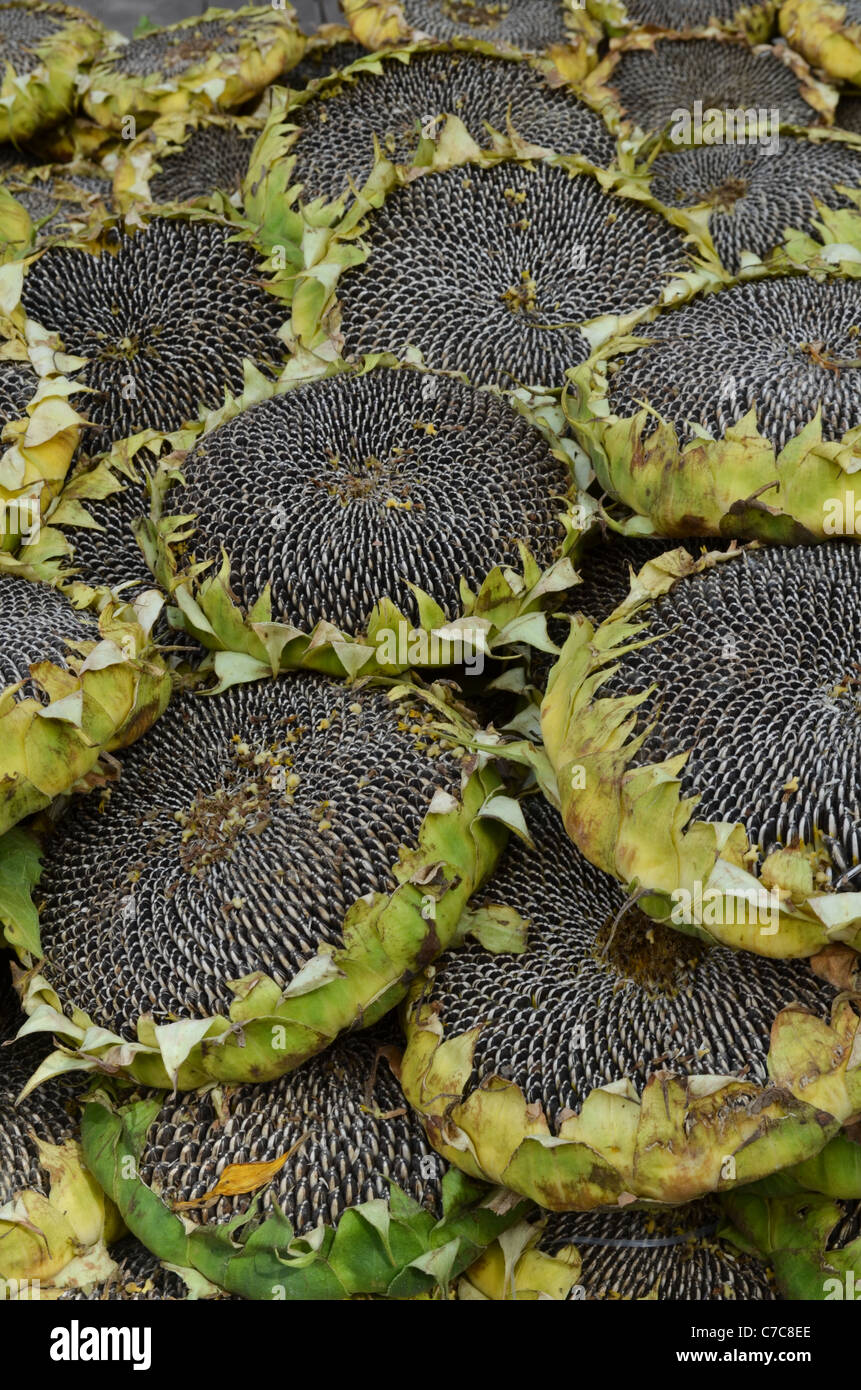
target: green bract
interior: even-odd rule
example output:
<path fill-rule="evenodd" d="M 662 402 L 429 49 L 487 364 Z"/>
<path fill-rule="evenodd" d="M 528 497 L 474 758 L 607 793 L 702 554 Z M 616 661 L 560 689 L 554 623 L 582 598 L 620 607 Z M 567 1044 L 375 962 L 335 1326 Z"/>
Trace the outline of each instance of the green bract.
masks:
<path fill-rule="evenodd" d="M 160 1259 L 183 1271 L 195 1271 L 217 1286 L 246 1298 L 281 1301 L 346 1299 L 357 1295 L 407 1299 L 443 1291 L 502 1233 L 521 1221 L 529 1207 L 505 1192 L 493 1192 L 452 1169 L 443 1178 L 443 1215 L 439 1220 L 392 1183 L 389 1200 L 371 1199 L 343 1212 L 335 1227 L 319 1226 L 309 1235 L 297 1237 L 287 1219 L 277 1212 L 262 1219 L 254 1212 L 221 1225 L 189 1226 L 136 1173 L 147 1129 L 161 1106 L 159 1099 L 122 1104 L 99 1092 L 84 1110 L 82 1141 L 87 1165 L 117 1205 L 129 1229 Z"/>
<path fill-rule="evenodd" d="M 816 1159 L 723 1197 L 722 1202 L 728 1221 L 721 1234 L 742 1249 L 759 1252 L 772 1266 L 780 1293 L 784 1298 L 808 1301 L 856 1300 L 861 1282 L 861 1238 L 856 1217 L 846 1238 L 835 1240 L 837 1229 L 861 1198 L 861 1146 L 842 1134 L 830 1142 Z"/>
<path fill-rule="evenodd" d="M 744 825 L 696 820 L 696 797 L 682 798 L 680 777 L 688 751 L 661 762 L 634 765 L 634 759 L 650 729 L 638 727 L 638 711 L 653 691 L 605 698 L 600 690 L 617 668 L 612 663 L 631 649 L 649 645 L 649 605 L 681 580 L 724 564 L 739 564 L 741 552 L 733 549 L 703 554 L 698 560 L 682 549 L 668 552 L 647 563 L 632 580 L 630 594 L 603 623 L 595 624 L 579 614 L 550 677 L 541 711 L 542 738 L 556 784 L 551 793 L 561 811 L 569 834 L 589 860 L 637 892 L 642 911 L 703 939 L 776 957 L 809 956 L 833 940 L 859 944 L 859 894 L 823 891 L 818 885 L 818 851 L 804 845 L 772 851 L 765 859 L 751 850 Z M 762 931 L 749 907 L 764 889 L 779 901 L 769 932 Z M 686 927 L 672 911 L 680 893 L 701 904 Z M 751 860 L 758 861 L 758 877 L 751 872 Z"/>
<path fill-rule="evenodd" d="M 63 547 L 57 533 L 48 533 L 42 524 L 61 489 L 86 421 L 79 411 L 86 405 L 86 390 L 64 373 L 74 373 L 82 362 L 57 351 L 56 342 L 40 325 L 26 318 L 19 303 L 23 269 L 21 262 L 10 262 L 0 267 L 0 315 L 6 327 L 7 339 L 0 349 L 0 389 L 3 444 L 0 456 L 0 552 L 5 554 L 21 549 L 21 560 L 37 571 L 41 561 Z"/>
<path fill-rule="evenodd" d="M 115 1209 L 85 1166 L 72 1118 L 62 1118 L 64 1102 L 71 1100 L 68 1087 L 60 1083 L 52 1097 L 43 1096 L 20 1107 L 12 1116 L 10 1125 L 20 1133 L 10 1135 L 7 1115 L 0 1116 L 5 1150 L 15 1160 L 12 1173 L 5 1174 L 4 1190 L 11 1178 L 13 1185 L 9 1198 L 0 1205 L 0 1277 L 4 1299 L 56 1299 L 63 1290 L 89 1286 L 109 1275 L 115 1266 L 105 1245 L 122 1230 Z M 0 1099 L 0 1110 L 13 1111 L 15 1082 L 19 1081 L 14 1048 L 4 1074 L 4 1092 Z M 15 1181 L 22 1142 L 31 1149 L 29 1181 Z M 37 1127 L 44 1135 L 46 1111 L 49 1118 L 47 1127 L 57 1142 L 36 1135 Z M 20 1132 L 31 1126 L 26 1138 Z"/>
<path fill-rule="evenodd" d="M 428 981 L 417 981 L 406 1014 L 407 1046 L 400 1075 L 408 1100 L 424 1119 L 431 1142 L 441 1155 L 469 1175 L 502 1184 L 552 1210 L 582 1210 L 618 1204 L 637 1198 L 679 1203 L 747 1183 L 815 1157 L 861 1104 L 861 1068 L 850 1059 L 858 1037 L 859 1017 L 847 1003 L 837 1004 L 830 1024 L 801 1009 L 784 1009 L 776 1020 L 768 1059 L 770 1087 L 722 1076 L 653 1074 L 639 1095 L 629 1079 L 592 1089 L 577 1114 L 563 1111 L 553 1127 L 539 1104 L 529 1104 L 521 1087 L 500 1075 L 488 1075 L 476 1086 L 470 1081 L 479 1029 L 449 1038 L 434 1005 L 422 1002 Z"/>

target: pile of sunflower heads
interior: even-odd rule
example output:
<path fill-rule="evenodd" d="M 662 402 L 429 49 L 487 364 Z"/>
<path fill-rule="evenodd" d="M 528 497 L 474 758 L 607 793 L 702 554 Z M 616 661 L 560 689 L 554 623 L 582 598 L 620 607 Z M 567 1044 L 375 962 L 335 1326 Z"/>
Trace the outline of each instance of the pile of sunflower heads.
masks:
<path fill-rule="evenodd" d="M 0 1038 L 0 1279 L 5 1297 L 68 1299 L 843 1299 L 861 1276 L 861 772 L 861 483 L 861 13 L 855 0 L 690 0 L 553 0 L 344 0 L 343 21 L 304 34 L 289 4 L 222 10 L 125 37 L 63 3 L 0 3 Z"/>

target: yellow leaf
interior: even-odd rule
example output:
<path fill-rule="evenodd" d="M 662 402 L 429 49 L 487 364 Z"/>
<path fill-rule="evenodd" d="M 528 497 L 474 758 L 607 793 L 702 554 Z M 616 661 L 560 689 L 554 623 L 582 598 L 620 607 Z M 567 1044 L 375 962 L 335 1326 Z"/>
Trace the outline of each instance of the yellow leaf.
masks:
<path fill-rule="evenodd" d="M 294 1145 L 278 1158 L 269 1161 L 233 1164 L 227 1165 L 210 1191 L 197 1198 L 172 1204 L 174 1210 L 179 1210 L 203 1206 L 213 1202 L 222 1196 L 236 1196 L 252 1192 L 269 1182 L 281 1169 L 289 1158 L 296 1152 L 311 1134 L 309 1129 L 299 1137 Z"/>

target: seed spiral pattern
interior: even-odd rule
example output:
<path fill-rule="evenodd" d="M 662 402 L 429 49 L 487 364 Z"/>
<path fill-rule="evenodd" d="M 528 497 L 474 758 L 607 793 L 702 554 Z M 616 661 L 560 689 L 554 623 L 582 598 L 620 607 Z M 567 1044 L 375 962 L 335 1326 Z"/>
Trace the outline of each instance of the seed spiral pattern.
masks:
<path fill-rule="evenodd" d="M 788 228 L 814 232 L 813 222 L 819 219 L 814 198 L 833 208 L 854 207 L 850 199 L 836 191 L 837 185 L 861 187 L 861 149 L 832 143 L 820 146 L 783 135 L 778 147 L 723 145 L 662 154 L 652 163 L 652 194 L 667 206 L 681 208 L 710 203 L 709 228 L 715 249 L 723 264 L 733 273 L 739 269 L 743 250 L 763 257 L 781 243 Z"/>
<path fill-rule="evenodd" d="M 581 153 L 599 166 L 611 162 L 615 145 L 601 119 L 567 90 L 551 87 L 539 72 L 525 64 L 481 54 L 429 53 L 414 54 L 407 65 L 394 57 L 382 58 L 383 73 L 363 72 L 336 93 L 298 108 L 288 119 L 302 130 L 292 151 L 297 160 L 293 177 L 303 185 L 303 200 L 339 198 L 352 181 L 360 188 L 372 170 L 375 135 L 384 154 L 399 163 L 411 163 L 421 131 L 432 116 L 458 115 L 479 145 L 492 146 L 484 123 L 505 135 L 509 122 L 520 137 L 561 154 Z"/>
<path fill-rule="evenodd" d="M 684 0 L 684 5 L 679 5 L 678 0 L 626 0 L 625 9 L 628 20 L 637 27 L 653 27 L 672 31 L 692 28 L 703 28 L 713 21 L 732 21 L 744 6 L 743 0 Z"/>
<path fill-rule="evenodd" d="M 563 169 L 540 163 L 531 169 L 507 162 L 488 169 L 469 167 L 421 178 L 393 193 L 369 220 L 370 261 L 345 273 L 340 286 L 345 350 L 353 355 L 390 350 L 402 356 L 408 345 L 420 350 L 428 367 L 465 371 L 474 384 L 561 386 L 566 369 L 587 358 L 590 348 L 578 325 L 605 313 L 621 314 L 657 302 L 668 279 L 686 264 L 681 233 L 654 213 L 626 200 L 610 198 L 587 174 L 571 178 Z"/>
<path fill-rule="evenodd" d="M 260 969 L 284 985 L 322 942 L 341 947 L 343 917 L 356 898 L 393 887 L 390 871 L 402 844 L 412 844 L 436 788 L 459 789 L 459 765 L 452 754 L 431 757 L 415 747 L 421 723 L 400 728 L 397 710 L 382 692 L 356 692 L 320 677 L 296 673 L 287 679 L 233 688 L 214 699 L 177 696 L 150 733 L 123 755 L 122 775 L 102 813 L 96 797 L 86 798 L 59 825 L 46 850 L 41 928 L 47 975 L 62 1000 L 80 1006 L 103 1026 L 133 1036 L 138 1016 L 151 1013 L 158 1022 L 227 1012 L 233 996 L 226 983 Z"/>
<path fill-rule="evenodd" d="M 551 562 L 564 535 L 557 518 L 568 487 L 566 472 L 537 430 L 503 400 L 462 383 L 407 370 L 382 369 L 360 376 L 342 376 L 295 390 L 255 406 L 204 438 L 181 466 L 186 485 L 168 493 L 168 511 L 196 515 L 193 549 L 196 559 L 218 561 L 225 546 L 232 558 L 231 587 L 243 606 L 250 607 L 267 583 L 271 586 L 273 618 L 308 629 L 324 618 L 351 633 L 363 632 L 374 605 L 386 596 L 416 622 L 419 614 L 409 582 L 429 592 L 453 620 L 461 613 L 460 578 L 476 589 L 495 565 L 520 565 L 517 539 L 527 544 L 543 566 Z"/>
<path fill-rule="evenodd" d="M 682 777 L 682 796 L 701 795 L 695 814 L 698 819 L 744 823 L 750 840 L 766 854 L 778 846 L 812 842 L 814 829 L 820 831 L 835 864 L 838 887 L 852 886 L 861 853 L 861 730 L 857 690 L 861 621 L 856 602 L 861 574 L 861 552 L 855 544 L 841 541 L 820 547 L 779 547 L 753 552 L 678 582 L 646 611 L 649 635 L 660 634 L 659 642 L 621 657 L 618 671 L 602 689 L 602 695 L 618 695 L 657 684 L 657 692 L 640 710 L 643 725 L 660 706 L 658 721 L 634 761 L 652 763 L 691 749 Z M 767 614 L 767 622 L 752 623 L 751 614 Z"/>
<path fill-rule="evenodd" d="M 654 1071 L 690 1074 L 744 1075 L 765 1084 L 770 1028 L 779 1009 L 796 1000 L 826 1018 L 832 991 L 813 976 L 805 962 L 779 961 L 701 946 L 688 937 L 646 921 L 633 908 L 611 929 L 625 901 L 625 889 L 584 859 L 568 838 L 558 813 L 540 798 L 526 804 L 527 820 L 537 851 L 512 838 L 506 858 L 488 886 L 486 901 L 513 906 L 529 922 L 529 950 L 518 957 L 494 955 L 471 943 L 440 963 L 427 995 L 438 1007 L 446 1038 L 456 1037 L 481 1024 L 467 1091 L 495 1073 L 511 1079 L 523 1090 L 528 1104 L 540 1103 L 552 1127 L 563 1108 L 578 1111 L 591 1089 L 629 1077 L 639 1089 Z"/>
<path fill-rule="evenodd" d="M 206 126 L 191 132 L 180 151 L 159 155 L 161 170 L 148 181 L 153 202 L 185 202 L 210 196 L 215 189 L 230 194 L 238 191 L 247 171 L 254 138 L 230 126 Z"/>
<path fill-rule="evenodd" d="M 68 650 L 65 639 L 73 642 L 98 640 L 98 624 L 92 614 L 76 611 L 61 593 L 47 584 L 38 584 L 13 575 L 4 575 L 0 587 L 0 689 L 23 680 L 27 682 L 23 694 L 33 694 L 29 684 L 29 668 L 32 663 L 51 661 L 63 667 L 68 665 Z"/>
<path fill-rule="evenodd" d="M 34 71 L 42 65 L 43 61 L 35 47 L 44 39 L 52 37 L 62 30 L 66 16 L 61 9 L 53 13 L 49 10 L 36 9 L 27 4 L 21 3 L 0 6 L 0 73 L 5 72 L 6 64 L 10 65 L 18 75 L 24 76 Z"/>
<path fill-rule="evenodd" d="M 149 496 L 144 485 L 124 479 L 124 491 L 111 494 L 107 497 L 85 502 L 86 510 L 98 526 L 79 526 L 65 530 L 65 535 L 72 547 L 75 578 L 95 588 L 105 586 L 113 590 L 128 583 L 152 586 L 152 577 L 133 533 L 134 523 L 150 514 Z"/>
<path fill-rule="evenodd" d="M 564 23 L 562 7 L 558 0 L 465 0 L 402 0 L 403 13 L 411 28 L 442 40 L 463 37 L 501 41 L 511 44 L 524 52 L 539 52 L 553 44 L 566 42 L 570 39 Z"/>
<path fill-rule="evenodd" d="M 722 1213 L 712 1202 L 697 1202 L 680 1208 L 552 1214 L 539 1242 L 539 1249 L 555 1255 L 566 1245 L 576 1246 L 583 1262 L 578 1280 L 588 1300 L 613 1298 L 700 1301 L 724 1300 L 772 1301 L 777 1298 L 765 1265 L 718 1240 L 715 1233 Z"/>
<path fill-rule="evenodd" d="M 146 428 L 172 430 L 223 403 L 225 387 L 236 394 L 243 388 L 242 363 L 248 357 L 264 370 L 273 371 L 283 360 L 285 348 L 276 334 L 284 319 L 284 307 L 261 284 L 253 253 L 245 246 L 230 242 L 228 230 L 208 223 L 155 219 L 140 233 L 122 238 L 117 252 L 98 255 L 80 249 L 51 248 L 29 269 L 21 296 L 29 316 L 61 336 L 66 351 L 90 359 L 82 379 L 99 394 L 86 400 L 91 427 L 84 432 L 83 447 L 89 452 L 107 448 L 113 442 Z"/>
<path fill-rule="evenodd" d="M 176 78 L 189 69 L 202 64 L 213 54 L 231 54 L 238 50 L 242 36 L 241 21 L 210 20 L 176 30 L 167 29 L 132 39 L 115 54 L 100 63 L 107 71 L 132 77 L 147 77 L 161 72 L 168 78 Z"/>
<path fill-rule="evenodd" d="M 27 406 L 33 398 L 39 385 L 38 376 L 27 366 L 14 362 L 2 362 L 0 366 L 0 425 L 3 429 L 7 424 L 24 418 Z"/>
<path fill-rule="evenodd" d="M 147 1133 L 139 1164 L 140 1178 L 168 1201 L 199 1199 L 212 1189 L 226 1164 L 268 1162 L 289 1151 L 307 1132 L 308 1136 L 260 1196 L 260 1211 L 268 1214 L 277 1202 L 297 1234 L 306 1234 L 318 1225 L 335 1223 L 346 1209 L 388 1193 L 388 1178 L 438 1216 L 443 1162 L 435 1157 L 417 1117 L 405 1109 L 402 1092 L 378 1046 L 392 1042 L 389 1024 L 368 1034 L 353 1034 L 272 1084 L 236 1086 L 225 1100 L 227 1115 L 218 1112 L 211 1095 L 188 1095 L 167 1100 Z M 222 1222 L 248 1210 L 252 1198 L 248 1195 L 221 1198 L 201 1211 L 189 1210 L 192 1221 Z M 422 1158 L 427 1160 L 429 1177 L 422 1176 Z"/>
<path fill-rule="evenodd" d="M 37 1142 L 59 1145 L 76 1137 L 77 1126 L 72 1103 L 87 1085 L 83 1075 L 54 1077 L 39 1087 L 20 1103 L 16 1100 L 21 1090 L 51 1050 L 50 1039 L 27 1037 L 3 1047 L 3 1065 L 0 1071 L 0 1207 L 11 1201 L 17 1192 L 29 1188 L 47 1196 L 50 1192 L 50 1177 L 43 1165 Z"/>
<path fill-rule="evenodd" d="M 349 40 L 339 40 L 333 43 L 321 44 L 317 46 L 309 45 L 304 56 L 285 78 L 285 84 L 294 90 L 304 89 L 310 82 L 327 76 L 350 65 L 354 62 L 367 55 L 368 50 L 360 43 Z"/>
<path fill-rule="evenodd" d="M 39 237 L 58 233 L 69 220 L 86 214 L 86 200 L 76 201 L 73 196 L 62 194 L 56 184 L 61 181 L 86 194 L 100 195 L 106 205 L 110 206 L 112 195 L 111 183 L 107 179 L 80 173 L 66 173 L 61 167 L 56 169 L 52 177 L 24 184 L 9 179 L 6 186 L 18 202 L 25 208 L 34 224 L 47 219 L 39 229 Z"/>
<path fill-rule="evenodd" d="M 688 40 L 660 40 L 653 50 L 624 50 L 608 83 L 618 94 L 624 115 L 641 129 L 657 131 L 673 124 L 679 111 L 693 113 L 697 102 L 703 110 L 778 109 L 780 123 L 807 126 L 819 124 L 817 113 L 802 97 L 797 77 L 771 50 L 756 51 L 743 42 L 737 43 L 705 38 Z"/>
<path fill-rule="evenodd" d="M 700 425 L 719 439 L 755 406 L 759 431 L 780 451 L 821 411 L 823 439 L 837 440 L 861 423 L 861 358 L 856 328 L 861 320 L 861 283 L 838 279 L 823 283 L 805 277 L 787 277 L 744 284 L 704 296 L 660 317 L 644 330 L 651 343 L 620 361 L 610 378 L 609 397 L 613 414 L 633 416 L 644 400 L 674 425 L 681 440 L 693 437 L 689 421 Z"/>

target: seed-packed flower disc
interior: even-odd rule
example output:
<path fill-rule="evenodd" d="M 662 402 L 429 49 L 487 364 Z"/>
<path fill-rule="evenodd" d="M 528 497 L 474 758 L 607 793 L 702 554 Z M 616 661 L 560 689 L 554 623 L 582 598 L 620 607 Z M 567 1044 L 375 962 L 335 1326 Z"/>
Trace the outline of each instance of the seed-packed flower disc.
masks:
<path fill-rule="evenodd" d="M 40 1282 L 43 1296 L 55 1288 L 88 1284 L 108 1276 L 113 1266 L 104 1244 L 117 1229 L 116 1212 L 84 1165 L 78 1140 L 79 1123 L 76 1106 L 83 1088 L 81 1077 L 55 1077 L 19 1104 L 16 1098 L 49 1049 L 43 1040 L 26 1038 L 3 1047 L 0 1074 L 0 1279 Z"/>
<path fill-rule="evenodd" d="M 650 189 L 654 197 L 669 207 L 695 209 L 697 218 L 725 268 L 734 274 L 740 269 L 745 252 L 762 259 L 783 242 L 788 229 L 799 229 L 811 234 L 818 215 L 815 199 L 833 208 L 848 208 L 856 205 L 837 189 L 843 185 L 857 190 L 861 184 L 861 146 L 811 142 L 784 134 L 776 146 L 750 145 L 716 145 L 660 154 L 651 165 Z"/>
<path fill-rule="evenodd" d="M 35 584 L 26 579 L 12 575 L 3 575 L 0 584 L 0 604 L 2 608 L 2 640 L 0 644 L 0 682 L 3 687 L 23 681 L 30 681 L 30 665 L 44 661 L 65 665 L 69 655 L 69 643 L 85 643 L 98 640 L 99 630 L 97 616 L 89 611 L 77 611 L 62 592 L 46 584 Z"/>
<path fill-rule="evenodd" d="M 644 29 L 675 33 L 687 33 L 717 28 L 743 32 L 753 43 L 769 38 L 773 29 L 777 5 L 773 0 L 686 0 L 681 4 L 676 0 L 589 0 L 588 11 L 600 20 L 610 34 L 621 34 L 631 29 Z"/>
<path fill-rule="evenodd" d="M 591 860 L 638 890 L 649 914 L 697 934 L 772 956 L 809 955 L 833 938 L 852 943 L 858 938 L 859 792 L 855 747 L 859 734 L 853 672 L 860 640 L 854 610 L 861 554 L 853 543 L 837 542 L 830 546 L 713 552 L 695 560 L 685 551 L 667 552 L 645 566 L 631 585 L 630 597 L 600 624 L 578 617 L 549 682 L 541 725 L 570 835 Z M 627 566 L 625 551 L 610 546 L 592 554 L 592 563 Z"/>
<path fill-rule="evenodd" d="M 8 574 L 0 576 L 0 684 L 3 690 L 0 711 L 0 835 L 24 817 L 47 807 L 55 796 L 101 781 L 110 773 L 98 767 L 103 753 L 124 746 L 145 731 L 164 709 L 171 687 L 163 663 L 150 648 L 149 631 L 160 606 L 151 590 L 135 609 L 110 602 L 98 619 L 92 612 L 77 612 L 65 596 L 52 586 Z"/>
<path fill-rule="evenodd" d="M 529 923 L 528 949 L 516 958 L 493 957 L 473 943 L 443 960 L 414 986 L 406 1013 L 407 1046 L 401 1077 L 409 1102 L 424 1118 L 433 1145 L 450 1162 L 531 1197 L 550 1210 L 582 1210 L 615 1204 L 626 1194 L 677 1204 L 770 1173 L 819 1150 L 837 1129 L 837 1119 L 792 1095 L 805 1073 L 773 1086 L 774 1018 L 794 1031 L 796 1066 L 827 1029 L 832 991 L 801 962 L 764 960 L 710 947 L 651 922 L 625 901 L 624 890 L 572 847 L 557 811 L 541 798 L 525 807 L 535 849 L 515 840 L 474 910 L 497 915 L 514 910 Z"/>
<path fill-rule="evenodd" d="M 764 133 L 773 140 L 778 126 L 809 127 L 829 123 L 837 94 L 814 79 L 800 56 L 768 45 L 750 46 L 745 40 L 726 37 L 664 38 L 639 33 L 621 41 L 583 83 L 583 94 L 600 109 L 611 128 L 630 133 L 667 133 L 667 138 L 680 145 L 724 143 L 730 139 L 726 113 L 733 113 L 732 139 L 753 143 Z M 748 125 L 747 112 L 758 113 L 757 130 Z"/>
<path fill-rule="evenodd" d="M 192 535 L 182 546 L 200 562 L 219 562 L 223 549 L 231 557 L 230 586 L 235 599 L 248 612 L 269 585 L 272 620 L 307 631 L 324 621 L 351 635 L 366 633 L 372 611 L 387 598 L 415 624 L 422 618 L 412 584 L 429 594 L 450 622 L 462 613 L 461 580 L 476 590 L 495 567 L 519 567 L 518 541 L 526 545 L 542 570 L 553 562 L 565 536 L 559 517 L 569 485 L 568 473 L 537 429 L 503 398 L 451 379 L 411 370 L 379 368 L 361 375 L 343 374 L 259 402 L 205 436 L 180 464 L 185 485 L 170 486 L 161 509 L 194 517 Z"/>
<path fill-rule="evenodd" d="M 30 993 L 28 1012 L 44 1001 L 86 1013 L 100 1027 L 141 1043 L 124 1051 L 133 1075 L 148 1084 L 194 1086 L 207 1077 L 260 1080 L 280 1075 L 323 1047 L 344 1027 L 373 1022 L 401 999 L 412 973 L 452 941 L 465 900 L 494 864 L 504 838 L 501 826 L 476 818 L 499 781 L 488 767 L 471 773 L 461 788 L 462 758 L 439 742 L 428 715 L 392 704 L 383 692 L 353 690 L 320 676 L 303 675 L 242 686 L 214 698 L 178 696 L 147 740 L 123 759 L 122 777 L 101 811 L 85 801 L 63 820 L 47 846 L 40 890 L 44 982 Z M 63 1029 L 97 1065 L 104 1047 L 104 1034 L 91 1057 L 83 1031 L 70 1021 Z"/>
<path fill-rule="evenodd" d="M 134 526 L 147 512 L 148 498 L 142 472 L 140 482 L 116 478 L 119 489 L 102 498 L 86 501 L 85 509 L 93 525 L 73 525 L 63 530 L 70 547 L 75 579 L 97 589 L 103 587 L 128 595 L 127 585 L 152 585 L 152 577 L 134 534 Z"/>
<path fill-rule="evenodd" d="M 83 105 L 93 120 L 128 134 L 123 125 L 130 117 L 143 123 L 159 115 L 181 112 L 193 107 L 201 110 L 232 109 L 250 100 L 301 58 L 306 42 L 298 29 L 293 7 L 247 6 L 237 10 L 210 8 L 204 13 L 126 41 L 121 38 L 104 52 L 90 72 Z"/>
<path fill-rule="evenodd" d="M 861 437 L 861 369 L 856 334 L 861 306 L 861 282 L 838 276 L 826 280 L 798 274 L 759 279 L 699 297 L 648 324 L 639 347 L 633 339 L 607 343 L 573 378 L 567 406 L 578 437 L 588 452 L 603 487 L 632 510 L 650 518 L 658 534 L 760 536 L 776 540 L 813 539 L 854 533 L 854 462 Z"/>
<path fill-rule="evenodd" d="M 348 26 L 336 24 L 321 25 L 308 39 L 305 52 L 301 60 L 286 76 L 284 84 L 294 90 L 304 89 L 309 83 L 328 76 L 349 66 L 367 53 L 367 48 L 354 40 Z"/>
<path fill-rule="evenodd" d="M 581 1262 L 577 1283 L 584 1292 L 574 1291 L 569 1296 L 590 1300 L 725 1301 L 773 1301 L 778 1297 L 768 1265 L 738 1250 L 718 1236 L 722 1212 L 715 1202 L 704 1201 L 664 1211 L 658 1208 L 551 1215 L 537 1247 L 553 1256 L 566 1247 L 575 1247 Z"/>
<path fill-rule="evenodd" d="M 363 45 L 374 50 L 430 38 L 443 42 L 462 40 L 480 41 L 504 51 L 514 49 L 525 54 L 547 54 L 564 77 L 579 81 L 594 65 L 603 30 L 575 0 L 508 0 L 502 4 L 486 4 L 479 0 L 397 0 L 393 5 L 380 0 L 348 0 L 342 5 L 351 29 Z"/>
<path fill-rule="evenodd" d="M 27 250 L 30 243 L 39 244 L 46 238 L 68 234 L 75 223 L 84 228 L 94 214 L 105 218 L 112 206 L 111 180 L 96 166 L 80 162 L 74 166 L 56 165 L 45 166 L 29 171 L 14 171 L 2 178 L 2 188 L 26 213 L 29 219 L 29 237 L 24 240 L 10 215 L 15 210 L 9 209 L 5 197 L 0 202 L 0 239 L 12 245 L 22 245 Z"/>
<path fill-rule="evenodd" d="M 0 91 L 0 140 L 25 141 L 36 132 L 59 121 L 73 107 L 76 76 L 101 47 L 105 31 L 94 18 L 80 10 L 57 3 L 27 3 L 23 0 L 0 5 L 0 70 L 3 76 Z"/>
<path fill-rule="evenodd" d="M 840 82 L 861 84 L 861 5 L 855 0 L 784 0 L 779 13 L 780 30 L 789 43 L 813 65 Z"/>
<path fill-rule="evenodd" d="M 261 122 L 255 118 L 192 112 L 160 117 L 133 141 L 122 144 L 114 171 L 113 190 L 118 206 L 126 211 L 136 203 L 182 205 L 192 203 L 207 203 L 218 193 L 237 200 L 248 168 L 251 151 L 261 128 Z"/>
<path fill-rule="evenodd" d="M 595 320 L 641 312 L 659 303 L 674 275 L 687 268 L 682 233 L 647 207 L 605 193 L 591 176 L 544 164 L 530 166 L 508 161 L 490 167 L 466 166 L 416 179 L 393 192 L 369 219 L 367 262 L 345 272 L 340 283 L 341 325 L 347 354 L 418 350 L 429 367 L 466 372 L 473 384 L 560 386 L 566 368 L 585 360 Z"/>
<path fill-rule="evenodd" d="M 320 197 L 332 202 L 354 186 L 361 189 L 373 169 L 375 137 L 383 154 L 398 163 L 411 163 L 423 132 L 434 133 L 447 115 L 457 115 L 480 146 L 491 147 L 488 125 L 505 137 L 510 126 L 520 138 L 564 155 L 579 154 L 600 167 L 613 159 L 614 142 L 600 118 L 567 88 L 550 85 L 541 69 L 524 62 L 470 51 L 418 51 L 408 56 L 384 55 L 369 68 L 368 58 L 357 68 L 334 77 L 285 109 L 285 124 L 300 128 L 289 150 L 295 160 L 290 181 L 301 184 L 301 198 L 306 203 Z M 260 163 L 265 167 L 266 149 L 260 149 Z"/>
<path fill-rule="evenodd" d="M 344 1298 L 358 1293 L 406 1297 L 433 1290 L 438 1274 L 416 1261 L 451 1241 L 451 1267 L 439 1273 L 446 1282 L 458 1275 L 495 1236 L 521 1218 L 525 1207 L 451 1172 L 431 1151 L 418 1118 L 409 1112 L 386 1057 L 398 1063 L 389 1030 L 340 1041 L 290 1075 L 268 1085 L 247 1085 L 171 1099 L 119 1098 L 115 1108 L 101 1099 L 88 1108 L 84 1118 L 84 1147 L 88 1162 L 126 1215 L 130 1228 L 153 1253 L 188 1275 L 206 1276 L 231 1293 L 262 1299 Z M 121 1161 L 131 1149 L 135 1159 L 135 1181 L 129 1183 Z M 252 1230 L 254 1251 L 243 1258 L 242 1245 Z"/>
<path fill-rule="evenodd" d="M 116 252 L 61 247 L 48 249 L 26 272 L 21 300 L 29 316 L 61 337 L 65 350 L 88 359 L 81 378 L 98 394 L 88 398 L 89 427 L 82 442 L 89 453 L 109 448 L 111 443 L 146 428 L 173 430 L 223 403 L 225 388 L 237 394 L 242 388 L 245 359 L 274 374 L 281 366 L 286 351 L 277 333 L 284 319 L 283 306 L 266 287 L 250 248 L 231 242 L 227 230 L 210 222 L 156 219 L 144 230 L 122 238 Z"/>
<path fill-rule="evenodd" d="M 728 291 L 705 296 L 648 326 L 649 347 L 627 358 L 612 375 L 609 393 L 610 409 L 618 416 L 631 415 L 642 400 L 673 424 L 682 440 L 692 439 L 697 425 L 717 439 L 755 407 L 759 429 L 779 452 L 821 411 L 823 439 L 832 443 L 861 424 L 861 372 L 852 331 L 861 310 L 861 285 L 850 279 L 826 283 L 802 277 L 781 277 L 733 287 Z M 747 367 L 742 322 L 756 330 Z"/>

